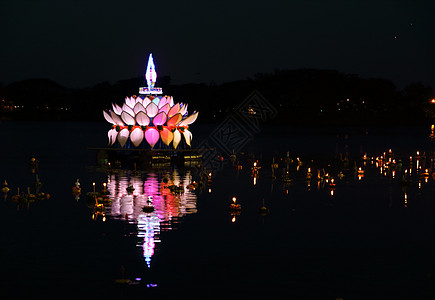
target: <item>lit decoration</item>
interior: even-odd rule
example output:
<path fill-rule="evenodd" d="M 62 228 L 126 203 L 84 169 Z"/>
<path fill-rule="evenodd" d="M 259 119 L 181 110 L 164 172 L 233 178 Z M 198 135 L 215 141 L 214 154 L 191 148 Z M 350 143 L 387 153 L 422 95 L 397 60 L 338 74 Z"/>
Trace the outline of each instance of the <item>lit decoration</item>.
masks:
<path fill-rule="evenodd" d="M 188 115 L 188 105 L 183 103 L 174 103 L 173 97 L 169 96 L 153 96 L 153 95 L 162 93 L 155 91 L 154 85 L 157 77 L 151 53 L 150 55 L 146 76 L 148 88 L 140 88 L 140 94 L 145 94 L 145 97 L 138 96 L 126 97 L 123 105 L 112 104 L 112 110 L 103 111 L 103 115 L 106 120 L 114 126 L 108 132 L 109 145 L 114 145 L 117 141 L 122 148 L 143 147 L 147 144 L 153 149 L 160 140 L 159 147 L 171 147 L 175 150 L 180 145 L 183 135 L 185 143 L 190 147 L 191 146 L 192 134 L 189 130 L 189 125 L 195 122 L 198 116 L 198 112 Z"/>
<path fill-rule="evenodd" d="M 179 175 L 176 169 L 172 173 L 167 174 L 168 180 L 167 182 L 155 174 L 149 173 L 144 181 L 141 176 L 130 176 L 119 174 L 112 174 L 108 176 L 107 183 L 107 188 L 111 202 L 111 206 L 107 208 L 106 213 L 108 217 L 125 220 L 129 223 L 137 225 L 137 236 L 141 239 L 137 246 L 143 248 L 143 257 L 147 266 L 151 267 L 151 260 L 156 248 L 156 243 L 160 242 L 160 232 L 163 231 L 171 230 L 173 225 L 177 223 L 179 219 L 188 214 L 192 214 L 197 212 L 196 203 L 196 196 L 193 189 L 186 188 L 192 183 L 192 178 L 190 172 L 186 172 L 184 176 Z M 183 187 L 184 193 L 173 193 L 170 187 L 175 185 Z M 131 193 L 126 190 L 129 186 L 133 187 Z"/>

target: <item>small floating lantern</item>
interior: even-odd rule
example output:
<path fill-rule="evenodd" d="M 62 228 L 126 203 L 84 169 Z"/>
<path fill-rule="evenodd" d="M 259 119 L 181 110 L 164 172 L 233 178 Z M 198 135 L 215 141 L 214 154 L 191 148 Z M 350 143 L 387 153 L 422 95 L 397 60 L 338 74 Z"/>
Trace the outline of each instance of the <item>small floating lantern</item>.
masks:
<path fill-rule="evenodd" d="M 80 194 L 81 192 L 80 184 L 79 179 L 77 179 L 74 186 L 73 186 L 72 190 L 72 194 L 76 196 Z"/>
<path fill-rule="evenodd" d="M 2 192 L 6 194 L 7 193 L 10 191 L 10 187 L 9 189 L 8 184 L 6 180 L 5 180 L 3 184 Z"/>
<path fill-rule="evenodd" d="M 360 166 L 357 171 L 357 175 L 359 180 L 363 179 L 361 178 L 364 177 L 364 172 L 365 172 Z"/>
<path fill-rule="evenodd" d="M 268 214 L 269 213 L 269 209 L 265 206 L 264 202 L 264 198 L 263 201 L 263 203 L 261 207 L 260 206 L 259 211 L 260 215 L 264 216 Z"/>
<path fill-rule="evenodd" d="M 259 167 L 257 162 L 254 162 L 253 165 L 252 169 L 251 167 L 252 173 L 253 175 L 257 175 L 259 171 L 259 169 L 262 167 Z"/>
<path fill-rule="evenodd" d="M 241 205 L 236 203 L 236 197 L 233 197 L 232 199 L 233 203 L 230 204 L 230 211 L 240 211 L 241 209 Z"/>
<path fill-rule="evenodd" d="M 310 166 L 307 171 L 307 174 L 305 179 L 308 181 L 311 180 L 312 176 L 311 170 Z"/>
<path fill-rule="evenodd" d="M 283 174 L 282 178 L 282 182 L 285 184 L 290 184 L 292 181 L 289 175 L 289 173 L 287 170 L 285 174 Z"/>
<path fill-rule="evenodd" d="M 331 178 L 329 182 L 328 186 L 330 189 L 334 189 L 335 187 L 335 185 L 334 178 Z"/>

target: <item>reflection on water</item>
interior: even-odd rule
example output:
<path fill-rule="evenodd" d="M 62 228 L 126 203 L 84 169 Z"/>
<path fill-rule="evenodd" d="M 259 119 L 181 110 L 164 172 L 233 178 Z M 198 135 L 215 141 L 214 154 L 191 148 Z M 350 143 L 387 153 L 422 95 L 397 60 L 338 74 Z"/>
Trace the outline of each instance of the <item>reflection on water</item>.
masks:
<path fill-rule="evenodd" d="M 197 212 L 196 203 L 197 198 L 194 192 L 187 188 L 192 181 L 192 177 L 190 171 L 186 171 L 183 175 L 176 169 L 171 172 L 161 174 L 151 173 L 131 175 L 127 172 L 108 175 L 107 184 L 108 195 L 111 200 L 111 204 L 106 209 L 106 216 L 117 219 L 122 219 L 130 223 L 137 224 L 137 236 L 142 240 L 138 246 L 143 247 L 143 256 L 149 268 L 155 248 L 155 243 L 160 241 L 159 236 L 161 231 L 171 230 L 179 221 L 183 216 Z"/>

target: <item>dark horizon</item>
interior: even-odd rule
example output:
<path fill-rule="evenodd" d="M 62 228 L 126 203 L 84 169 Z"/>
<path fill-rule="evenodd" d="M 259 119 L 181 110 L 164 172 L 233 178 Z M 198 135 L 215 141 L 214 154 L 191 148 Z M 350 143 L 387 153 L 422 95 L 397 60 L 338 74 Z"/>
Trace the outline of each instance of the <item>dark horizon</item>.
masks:
<path fill-rule="evenodd" d="M 372 3 L 365 1 L 337 1 L 325 3 L 321 1 L 293 2 L 268 1 L 267 5 L 260 1 L 211 3 L 205 5 L 197 0 L 182 4 L 173 0 L 166 3 L 134 1 L 121 6 L 115 1 L 77 3 L 66 1 L 60 3 L 56 1 L 30 2 L 21 0 L 3 2 L 0 6 L 0 24 L 4 29 L 0 51 L 0 82 L 5 85 L 28 78 L 48 78 L 70 88 L 93 86 L 101 82 L 114 82 L 120 78 L 132 78 L 144 75 L 148 54 L 153 52 L 158 76 L 170 75 L 174 84 L 197 83 L 221 83 L 245 79 L 257 73 L 269 73 L 276 69 L 332 69 L 366 78 L 378 77 L 391 80 L 399 89 L 417 81 L 432 87 L 435 83 L 435 56 L 433 55 L 435 26 L 432 20 L 433 3 L 417 3 L 409 1 L 388 1 Z"/>

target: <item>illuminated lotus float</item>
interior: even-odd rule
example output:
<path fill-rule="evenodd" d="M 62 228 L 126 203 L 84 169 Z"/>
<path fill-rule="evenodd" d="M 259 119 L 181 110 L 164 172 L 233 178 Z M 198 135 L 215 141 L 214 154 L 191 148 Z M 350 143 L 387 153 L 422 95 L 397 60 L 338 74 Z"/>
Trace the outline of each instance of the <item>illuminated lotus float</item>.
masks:
<path fill-rule="evenodd" d="M 108 122 L 113 124 L 113 128 L 108 131 L 109 145 L 113 145 L 117 140 L 123 148 L 129 139 L 135 147 L 139 147 L 144 140 L 153 148 L 157 143 L 161 139 L 164 144 L 168 146 L 172 145 L 175 150 L 180 143 L 183 134 L 187 146 L 191 146 L 192 134 L 188 129 L 190 124 L 194 123 L 198 115 L 197 111 L 188 117 L 187 104 L 179 103 L 174 104 L 173 97 L 164 96 L 159 98 L 159 97 L 148 96 L 143 99 L 139 96 L 126 97 L 122 107 L 116 104 L 112 104 L 113 110 L 103 111 L 103 115 Z"/>

